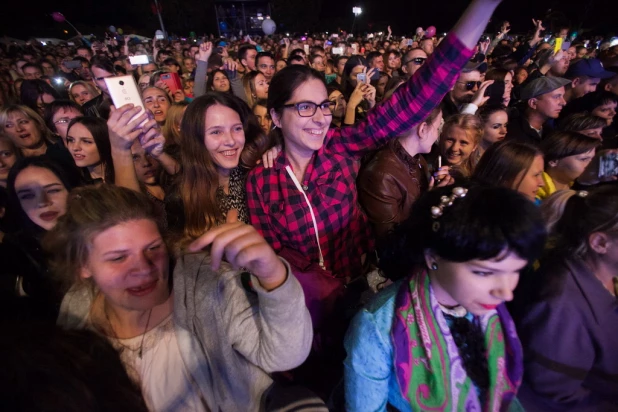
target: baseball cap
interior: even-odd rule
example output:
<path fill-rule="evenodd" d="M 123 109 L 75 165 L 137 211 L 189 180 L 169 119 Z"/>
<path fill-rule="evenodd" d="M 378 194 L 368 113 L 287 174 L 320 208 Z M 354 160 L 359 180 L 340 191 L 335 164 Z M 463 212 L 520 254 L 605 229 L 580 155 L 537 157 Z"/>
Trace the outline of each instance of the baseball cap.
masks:
<path fill-rule="evenodd" d="M 617 74 L 610 71 L 605 70 L 600 60 L 593 58 L 591 59 L 582 59 L 572 64 L 568 69 L 565 75 L 568 78 L 574 78 L 580 76 L 587 76 L 593 78 L 607 79 L 612 77 Z"/>
<path fill-rule="evenodd" d="M 469 60 L 466 64 L 462 70 L 463 73 L 466 73 L 474 71 L 478 71 L 482 73 L 486 72 L 488 67 L 486 62 L 478 62 L 473 60 Z"/>
<path fill-rule="evenodd" d="M 544 76 L 533 80 L 526 85 L 521 92 L 521 100 L 527 101 L 528 100 L 553 91 L 570 83 L 571 83 L 571 80 L 555 77 L 548 77 Z"/>

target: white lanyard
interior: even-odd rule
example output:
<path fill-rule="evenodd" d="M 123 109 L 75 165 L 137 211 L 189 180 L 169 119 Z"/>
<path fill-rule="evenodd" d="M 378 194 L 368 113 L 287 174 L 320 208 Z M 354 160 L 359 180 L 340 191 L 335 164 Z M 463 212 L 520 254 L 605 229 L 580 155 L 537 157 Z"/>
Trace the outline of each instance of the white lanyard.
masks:
<path fill-rule="evenodd" d="M 291 169 L 289 165 L 286 166 L 286 170 L 289 175 L 293 181 L 296 187 L 303 195 L 308 205 L 313 222 L 316 239 L 319 253 L 319 266 L 323 269 L 325 269 L 323 255 L 321 250 L 317 222 L 310 202 L 306 194 L 298 180 Z"/>

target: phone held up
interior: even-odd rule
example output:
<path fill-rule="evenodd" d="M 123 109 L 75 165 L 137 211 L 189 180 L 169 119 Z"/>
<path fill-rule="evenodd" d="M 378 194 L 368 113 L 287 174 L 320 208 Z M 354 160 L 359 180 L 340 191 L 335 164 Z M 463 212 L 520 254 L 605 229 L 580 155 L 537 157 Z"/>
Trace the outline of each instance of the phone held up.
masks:
<path fill-rule="evenodd" d="M 141 108 L 140 112 L 133 117 L 131 121 L 144 113 L 144 106 L 134 79 L 131 75 L 127 75 L 123 76 L 105 77 L 104 79 L 110 95 L 115 107 L 118 108 L 127 104 L 132 104 L 135 106 L 140 106 Z"/>
<path fill-rule="evenodd" d="M 129 60 L 131 65 L 141 65 L 148 64 L 149 60 L 147 55 L 138 55 L 134 56 L 129 56 Z"/>
<path fill-rule="evenodd" d="M 614 176 L 618 176 L 618 153 L 614 153 L 610 152 L 605 154 L 600 157 L 599 162 L 599 167 L 598 178 L 605 178 Z"/>
<path fill-rule="evenodd" d="M 168 87 L 169 88 L 171 93 L 173 93 L 178 90 L 182 90 L 182 83 L 180 77 L 177 73 L 163 73 L 160 78 Z"/>

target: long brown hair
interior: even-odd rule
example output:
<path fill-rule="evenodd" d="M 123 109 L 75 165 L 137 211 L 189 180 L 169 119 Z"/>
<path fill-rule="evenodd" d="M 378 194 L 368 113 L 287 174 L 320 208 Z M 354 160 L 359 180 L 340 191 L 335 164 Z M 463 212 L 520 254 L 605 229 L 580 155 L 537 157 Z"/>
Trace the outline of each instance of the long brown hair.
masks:
<path fill-rule="evenodd" d="M 200 235 L 220 222 L 222 214 L 216 199 L 216 193 L 219 186 L 219 175 L 216 165 L 204 145 L 206 111 L 212 106 L 219 104 L 227 107 L 238 113 L 245 133 L 245 146 L 242 151 L 239 166 L 246 169 L 252 168 L 265 150 L 269 148 L 268 141 L 251 110 L 240 98 L 226 93 L 208 92 L 203 96 L 196 98 L 186 109 L 181 125 L 181 160 L 182 168 L 180 182 L 180 195 L 183 203 L 185 215 L 185 223 L 184 236 L 194 238 Z"/>

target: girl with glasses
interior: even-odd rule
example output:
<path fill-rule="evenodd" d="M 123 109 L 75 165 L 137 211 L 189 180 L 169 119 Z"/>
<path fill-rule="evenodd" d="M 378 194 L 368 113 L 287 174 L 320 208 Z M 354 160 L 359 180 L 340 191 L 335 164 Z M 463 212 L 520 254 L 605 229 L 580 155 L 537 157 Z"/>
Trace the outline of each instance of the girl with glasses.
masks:
<path fill-rule="evenodd" d="M 355 184 L 359 161 L 364 154 L 376 149 L 428 117 L 454 83 L 459 73 L 469 58 L 490 16 L 499 2 L 488 0 L 474 0 L 450 34 L 442 42 L 420 71 L 393 94 L 392 98 L 368 114 L 366 119 L 351 127 L 331 128 L 332 112 L 324 79 L 320 73 L 304 66 L 289 66 L 273 76 L 268 95 L 268 107 L 279 138 L 284 143 L 273 168 L 267 169 L 259 165 L 249 173 L 247 188 L 249 220 L 277 251 L 285 249 L 298 252 L 309 262 L 319 263 L 344 283 L 362 275 L 363 257 L 374 248 L 368 220 L 360 208 Z"/>

